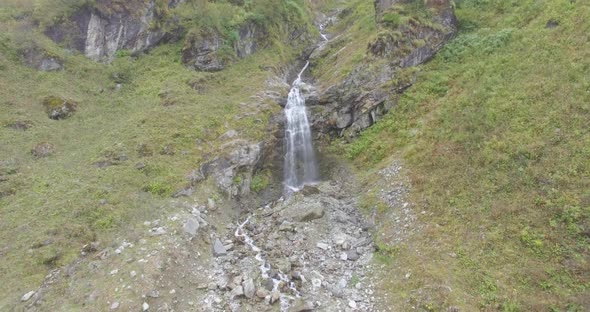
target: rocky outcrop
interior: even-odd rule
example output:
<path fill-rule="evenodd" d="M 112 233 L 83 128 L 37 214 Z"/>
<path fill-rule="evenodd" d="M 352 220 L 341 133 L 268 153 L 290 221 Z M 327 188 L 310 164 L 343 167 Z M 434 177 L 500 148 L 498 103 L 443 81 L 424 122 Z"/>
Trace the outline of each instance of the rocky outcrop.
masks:
<path fill-rule="evenodd" d="M 42 71 L 57 71 L 63 69 L 63 61 L 59 57 L 50 55 L 49 53 L 37 47 L 33 47 L 25 50 L 22 54 L 24 59 L 24 63 L 28 66 L 36 69 Z"/>
<path fill-rule="evenodd" d="M 64 44 L 69 47 L 83 52 L 86 56 L 96 61 L 108 62 L 112 60 L 118 50 L 127 50 L 133 54 L 148 50 L 166 39 L 170 40 L 174 38 L 173 32 L 166 32 L 161 27 L 153 26 L 162 21 L 163 17 L 158 15 L 158 0 L 151 0 L 147 1 L 137 0 L 128 1 L 121 5 L 115 5 L 109 0 L 98 0 L 94 6 L 87 6 L 74 13 L 69 19 L 48 28 L 45 33 L 49 37 L 56 42 Z M 168 0 L 167 5 L 171 9 L 184 0 Z"/>
<path fill-rule="evenodd" d="M 57 120 L 64 119 L 68 118 L 73 115 L 76 110 L 78 106 L 76 102 L 61 97 L 53 96 L 49 96 L 43 99 L 42 105 L 45 109 L 45 111 L 50 119 Z"/>
<path fill-rule="evenodd" d="M 385 14 L 403 14 L 403 5 L 409 1 L 397 0 L 376 0 L 375 4 L 378 34 L 375 40 L 369 44 L 365 62 L 361 62 L 343 81 L 321 92 L 318 106 L 313 108 L 312 121 L 316 131 L 337 135 L 353 136 L 374 123 L 395 105 L 400 94 L 415 82 L 414 71 L 410 68 L 428 61 L 456 34 L 457 23 L 451 2 L 447 0 L 426 0 L 424 9 L 432 13 L 418 18 L 410 18 L 407 23 L 396 25 L 380 22 Z M 312 56 L 312 63 L 329 56 L 318 50 Z"/>
<path fill-rule="evenodd" d="M 190 34 L 186 37 L 182 56 L 184 64 L 196 70 L 212 72 L 221 70 L 235 58 L 244 58 L 254 53 L 258 50 L 266 45 L 267 33 L 264 28 L 253 22 L 247 22 L 241 25 L 237 31 L 238 36 L 232 44 L 229 40 L 225 38 L 217 31 L 208 29 L 202 30 L 198 33 Z"/>

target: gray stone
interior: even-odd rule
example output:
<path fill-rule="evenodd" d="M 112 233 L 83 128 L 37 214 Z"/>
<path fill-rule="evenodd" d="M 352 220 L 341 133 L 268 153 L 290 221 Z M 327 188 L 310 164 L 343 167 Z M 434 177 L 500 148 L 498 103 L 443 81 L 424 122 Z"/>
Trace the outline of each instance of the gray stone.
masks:
<path fill-rule="evenodd" d="M 115 310 L 119 308 L 120 304 L 119 302 L 113 302 L 110 307 L 110 310 Z"/>
<path fill-rule="evenodd" d="M 300 212 L 298 216 L 296 216 L 296 220 L 300 222 L 308 222 L 313 220 L 322 218 L 323 217 L 325 213 L 323 207 L 322 207 L 318 204 Z"/>
<path fill-rule="evenodd" d="M 327 250 L 331 247 L 328 244 L 319 242 L 319 243 L 316 244 L 317 247 L 323 250 Z"/>
<path fill-rule="evenodd" d="M 289 309 L 288 311 L 291 312 L 304 312 L 313 311 L 314 307 L 314 306 L 313 302 L 306 300 L 302 298 L 298 298 Z"/>
<path fill-rule="evenodd" d="M 351 250 L 346 253 L 347 255 L 347 259 L 353 261 L 354 261 L 358 260 L 360 256 L 358 254 L 355 250 Z"/>
<path fill-rule="evenodd" d="M 211 198 L 208 198 L 207 206 L 208 210 L 213 211 L 214 211 L 218 208 L 217 207 L 215 200 Z"/>
<path fill-rule="evenodd" d="M 258 288 L 256 292 L 256 296 L 261 299 L 265 299 L 269 294 L 269 293 L 266 289 L 262 288 Z"/>
<path fill-rule="evenodd" d="M 159 236 L 163 235 L 167 233 L 166 229 L 162 227 L 155 227 L 157 228 L 152 228 L 150 231 L 150 236 Z"/>
<path fill-rule="evenodd" d="M 230 296 L 232 298 L 239 297 L 244 295 L 244 290 L 242 286 L 240 285 L 241 286 L 237 286 L 231 291 Z"/>
<path fill-rule="evenodd" d="M 195 218 L 191 217 L 189 217 L 186 221 L 183 227 L 184 232 L 189 235 L 191 236 L 195 236 L 196 235 L 198 230 L 199 230 L 199 223 Z"/>
<path fill-rule="evenodd" d="M 216 238 L 213 245 L 213 253 L 215 257 L 223 256 L 227 254 L 227 251 L 222 243 L 219 238 Z"/>
<path fill-rule="evenodd" d="M 295 230 L 295 226 L 292 222 L 284 221 L 283 221 L 279 227 L 279 231 L 283 231 L 294 232 Z"/>
<path fill-rule="evenodd" d="M 31 291 L 25 294 L 21 297 L 21 301 L 24 302 L 28 301 L 36 292 L 35 291 Z"/>
<path fill-rule="evenodd" d="M 247 298 L 253 298 L 255 294 L 255 286 L 252 278 L 247 278 L 243 283 L 243 289 L 244 293 Z"/>
<path fill-rule="evenodd" d="M 154 290 L 150 291 L 147 295 L 147 297 L 155 298 L 159 298 L 160 294 L 158 290 Z"/>

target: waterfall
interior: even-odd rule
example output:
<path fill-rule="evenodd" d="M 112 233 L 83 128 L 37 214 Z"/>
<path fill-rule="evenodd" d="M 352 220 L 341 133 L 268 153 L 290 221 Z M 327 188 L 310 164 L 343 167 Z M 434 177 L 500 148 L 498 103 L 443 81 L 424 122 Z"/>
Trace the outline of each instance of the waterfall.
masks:
<path fill-rule="evenodd" d="M 286 124 L 285 137 L 286 149 L 284 169 L 285 177 L 285 195 L 289 195 L 303 188 L 306 184 L 310 184 L 316 182 L 318 177 L 318 168 L 315 158 L 315 154 L 312 143 L 312 136 L 305 105 L 305 98 L 301 95 L 300 88 L 302 84 L 301 77 L 303 73 L 310 64 L 307 62 L 294 82 L 288 96 L 287 104 L 285 108 Z"/>

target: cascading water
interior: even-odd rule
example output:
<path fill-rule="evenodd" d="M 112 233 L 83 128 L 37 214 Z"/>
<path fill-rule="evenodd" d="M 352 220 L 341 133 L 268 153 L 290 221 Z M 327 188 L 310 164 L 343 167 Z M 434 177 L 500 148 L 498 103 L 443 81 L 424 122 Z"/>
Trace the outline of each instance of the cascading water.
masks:
<path fill-rule="evenodd" d="M 312 136 L 305 105 L 305 99 L 300 90 L 302 83 L 301 76 L 310 64 L 307 62 L 292 85 L 285 110 L 286 120 L 285 141 L 286 139 L 286 151 L 284 168 L 285 176 L 285 195 L 287 196 L 299 190 L 307 184 L 311 184 L 317 181 L 318 175 L 318 169 L 312 142 Z"/>

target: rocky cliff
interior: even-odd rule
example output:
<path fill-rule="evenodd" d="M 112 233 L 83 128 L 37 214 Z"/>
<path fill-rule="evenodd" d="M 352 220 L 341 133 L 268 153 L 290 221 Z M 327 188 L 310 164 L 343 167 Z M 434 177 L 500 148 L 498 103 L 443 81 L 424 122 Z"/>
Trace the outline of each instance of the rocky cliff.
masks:
<path fill-rule="evenodd" d="M 318 106 L 314 107 L 313 122 L 316 130 L 323 133 L 353 136 L 370 126 L 394 106 L 399 95 L 414 82 L 413 67 L 430 60 L 443 45 L 454 36 L 457 30 L 457 23 L 450 0 L 429 0 L 422 4 L 414 1 L 377 0 L 374 2 L 377 27 L 377 34 L 368 45 L 363 61 L 356 65 L 348 75 L 338 83 L 319 91 Z M 316 65 L 323 59 L 330 59 L 332 51 L 329 44 L 319 49 L 312 54 L 312 62 Z M 309 94 L 315 98 L 318 94 Z"/>
<path fill-rule="evenodd" d="M 173 20 L 164 18 L 164 12 L 175 7 L 185 0 L 152 0 L 146 1 L 138 0 L 128 1 L 117 6 L 110 0 L 98 0 L 94 6 L 85 6 L 63 21 L 51 26 L 45 31 L 46 35 L 56 42 L 84 53 L 88 57 L 96 61 L 107 62 L 111 61 L 117 51 L 126 50 L 133 54 L 139 53 L 148 50 L 163 41 L 178 38 L 179 32 L 177 27 L 169 27 L 175 31 L 166 32 L 162 24 L 173 24 Z"/>

